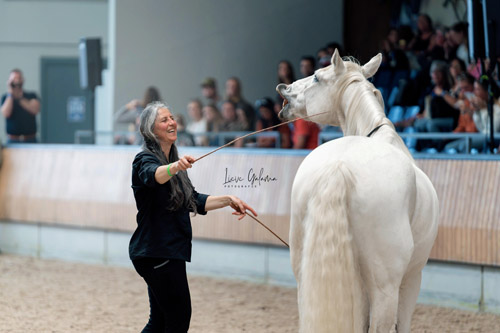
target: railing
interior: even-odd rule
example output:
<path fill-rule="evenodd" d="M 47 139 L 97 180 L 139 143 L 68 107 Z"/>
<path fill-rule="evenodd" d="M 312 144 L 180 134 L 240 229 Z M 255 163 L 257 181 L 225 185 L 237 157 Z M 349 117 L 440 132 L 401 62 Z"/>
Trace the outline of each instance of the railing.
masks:
<path fill-rule="evenodd" d="M 471 143 L 473 139 L 484 140 L 485 144 L 485 151 L 487 151 L 487 144 L 489 137 L 481 133 L 418 133 L 398 133 L 402 138 L 410 149 L 415 147 L 416 140 L 464 140 L 466 154 L 471 154 Z M 77 144 L 86 143 L 97 143 L 99 138 L 109 144 L 113 144 L 114 137 L 118 135 L 123 136 L 137 135 L 135 132 L 121 131 L 103 131 L 77 130 L 75 133 L 75 138 L 74 142 Z M 236 132 L 212 132 L 198 133 L 193 135 L 194 138 L 203 137 L 207 138 L 209 142 L 209 146 L 221 146 L 237 138 L 245 135 L 251 133 L 247 131 L 240 131 Z M 269 131 L 256 134 L 248 139 L 243 139 L 246 141 L 245 146 L 250 147 L 257 147 L 252 138 L 257 137 L 275 138 L 275 148 L 280 148 L 281 138 L 280 133 L 276 131 Z M 319 133 L 318 138 L 319 144 L 338 138 L 343 137 L 343 132 L 331 132 L 327 131 Z M 500 139 L 500 133 L 494 136 L 496 140 Z M 88 142 L 83 142 L 86 137 Z"/>
<path fill-rule="evenodd" d="M 111 145 L 115 136 L 133 136 L 138 134 L 134 132 L 124 131 L 103 131 L 81 130 L 76 130 L 74 136 L 74 143 L 77 144 L 98 142 L 98 138 L 106 140 L 107 139 Z M 209 132 L 192 134 L 194 138 L 205 137 L 209 139 L 210 146 L 221 146 L 239 137 L 240 137 L 253 132 L 247 131 L 239 131 L 235 132 Z M 281 137 L 279 132 L 275 131 L 256 133 L 253 137 L 258 137 L 273 138 L 275 141 L 275 148 L 281 148 Z M 249 146 L 256 146 L 248 142 L 251 138 L 248 140 L 244 139 Z M 89 142 L 83 142 L 86 137 Z"/>
<path fill-rule="evenodd" d="M 405 142 L 408 147 L 413 148 L 415 144 L 417 139 L 426 140 L 464 140 L 465 146 L 465 151 L 467 154 L 471 152 L 471 143 L 473 139 L 483 139 L 486 147 L 490 136 L 480 133 L 415 133 L 398 133 Z M 339 132 L 321 132 L 318 137 L 319 144 L 338 138 L 343 136 L 343 133 Z M 500 139 L 500 134 L 495 134 L 495 140 Z"/>

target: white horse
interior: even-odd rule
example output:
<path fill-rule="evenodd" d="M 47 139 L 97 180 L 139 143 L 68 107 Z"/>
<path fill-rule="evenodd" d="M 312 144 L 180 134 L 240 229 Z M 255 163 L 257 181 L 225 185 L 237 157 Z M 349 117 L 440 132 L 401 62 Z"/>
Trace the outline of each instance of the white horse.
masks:
<path fill-rule="evenodd" d="M 324 113 L 310 119 L 316 123 L 341 126 L 345 137 L 322 144 L 307 156 L 298 170 L 292 187 L 290 241 L 292 266 L 298 285 L 298 300 L 300 319 L 300 332 L 308 333 L 333 332 L 409 332 L 412 316 L 420 288 L 422 270 L 427 261 L 437 233 L 438 221 L 438 199 L 432 183 L 418 167 L 392 124 L 385 116 L 382 95 L 367 79 L 376 73 L 382 58 L 380 53 L 363 66 L 351 61 L 343 61 L 336 50 L 330 66 L 316 71 L 314 75 L 297 81 L 290 85 L 278 84 L 277 91 L 285 98 L 280 116 L 287 119 Z"/>

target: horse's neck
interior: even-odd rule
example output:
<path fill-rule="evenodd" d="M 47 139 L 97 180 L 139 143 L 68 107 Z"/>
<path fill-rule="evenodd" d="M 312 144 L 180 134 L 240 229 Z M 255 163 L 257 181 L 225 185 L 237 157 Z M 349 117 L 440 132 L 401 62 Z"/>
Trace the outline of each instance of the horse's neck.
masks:
<path fill-rule="evenodd" d="M 341 127 L 345 135 L 365 136 L 369 134 L 373 129 L 387 121 L 382 107 L 373 93 L 364 87 L 364 82 L 357 82 L 348 85 L 342 93 L 341 106 L 344 117 Z"/>
<path fill-rule="evenodd" d="M 354 136 L 366 136 L 379 127 L 371 136 L 382 140 L 399 148 L 413 160 L 413 159 L 404 142 L 395 130 L 394 126 L 385 115 L 382 105 L 378 101 L 374 93 L 366 89 L 360 89 L 361 83 L 349 85 L 346 89 L 341 104 L 344 116 L 341 126 L 343 132 L 345 136 L 353 135 Z"/>

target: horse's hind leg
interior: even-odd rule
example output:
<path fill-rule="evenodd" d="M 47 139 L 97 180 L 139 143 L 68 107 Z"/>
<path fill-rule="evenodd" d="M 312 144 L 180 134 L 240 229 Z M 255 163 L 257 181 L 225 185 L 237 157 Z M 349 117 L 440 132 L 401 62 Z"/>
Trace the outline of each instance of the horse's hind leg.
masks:
<path fill-rule="evenodd" d="M 413 248 L 413 241 L 409 224 L 401 223 L 392 225 L 396 236 L 389 239 L 378 238 L 376 234 L 373 239 L 378 239 L 377 246 L 370 248 L 370 253 L 364 256 L 364 265 L 366 265 L 363 270 L 364 279 L 369 297 L 370 318 L 369 333 L 381 332 L 388 333 L 395 329 L 397 322 L 400 285 L 412 256 Z"/>
<path fill-rule="evenodd" d="M 399 295 L 398 320 L 397 326 L 398 328 L 398 333 L 410 333 L 412 315 L 416 304 L 420 289 L 421 279 L 421 272 L 420 268 L 409 272 L 406 274 L 401 284 Z"/>
<path fill-rule="evenodd" d="M 398 290 L 392 286 L 386 286 L 386 287 L 379 289 L 371 295 L 371 299 L 370 304 L 371 304 L 369 333 L 388 332 L 393 332 L 397 321 L 398 299 Z"/>

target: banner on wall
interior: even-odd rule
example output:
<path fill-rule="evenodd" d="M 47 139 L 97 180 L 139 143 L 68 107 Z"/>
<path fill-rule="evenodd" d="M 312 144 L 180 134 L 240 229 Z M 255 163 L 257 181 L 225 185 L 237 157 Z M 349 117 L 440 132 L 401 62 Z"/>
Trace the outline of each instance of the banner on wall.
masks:
<path fill-rule="evenodd" d="M 256 150 L 233 149 L 229 148 L 227 151 L 214 153 L 195 163 L 192 169 L 188 170 L 190 179 L 198 192 L 214 195 L 232 194 L 239 197 L 250 204 L 261 214 L 267 214 L 288 215 L 290 211 L 290 197 L 294 177 L 299 166 L 307 152 L 303 152 L 295 154 L 284 154 L 278 153 L 274 154 L 268 150 L 263 150 L 261 154 Z M 188 150 L 179 148 L 181 155 L 187 154 L 196 157 L 203 155 L 207 151 Z"/>

